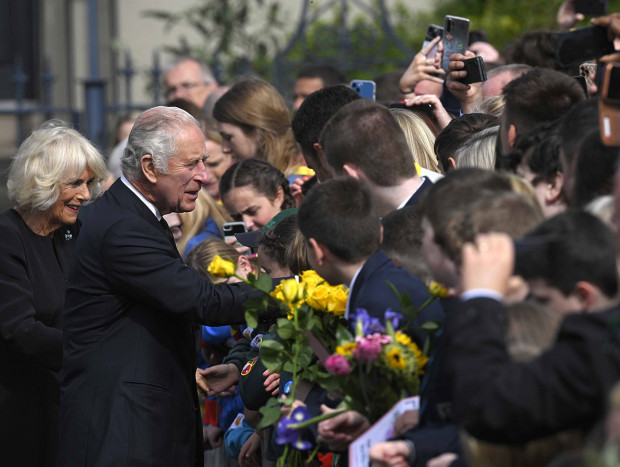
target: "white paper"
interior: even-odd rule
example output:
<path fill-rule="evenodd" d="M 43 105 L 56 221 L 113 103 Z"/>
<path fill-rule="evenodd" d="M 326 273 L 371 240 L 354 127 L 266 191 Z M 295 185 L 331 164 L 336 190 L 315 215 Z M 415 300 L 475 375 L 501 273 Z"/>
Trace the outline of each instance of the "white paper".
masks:
<path fill-rule="evenodd" d="M 375 444 L 392 438 L 393 434 L 393 426 L 397 417 L 406 411 L 419 409 L 419 396 L 406 398 L 401 400 L 380 419 L 349 446 L 349 467 L 368 467 L 370 462 L 369 453 L 371 447 Z"/>

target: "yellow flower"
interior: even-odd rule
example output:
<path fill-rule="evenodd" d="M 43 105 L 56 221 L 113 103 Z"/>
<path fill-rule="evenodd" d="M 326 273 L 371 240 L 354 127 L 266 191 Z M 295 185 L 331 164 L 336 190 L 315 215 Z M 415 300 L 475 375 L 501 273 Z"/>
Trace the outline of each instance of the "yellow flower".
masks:
<path fill-rule="evenodd" d="M 444 298 L 448 297 L 448 290 L 436 281 L 432 281 L 429 286 L 428 288 L 430 293 L 434 296 L 440 298 Z"/>
<path fill-rule="evenodd" d="M 357 346 L 355 342 L 350 342 L 348 343 L 347 343 L 342 346 L 337 346 L 336 349 L 336 353 L 343 356 L 349 356 L 351 355 L 353 350 L 356 350 Z"/>
<path fill-rule="evenodd" d="M 213 259 L 208 268 L 208 272 L 214 277 L 218 277 L 227 278 L 235 274 L 236 268 L 236 264 L 230 261 L 222 259 L 219 255 L 215 255 Z"/>
<path fill-rule="evenodd" d="M 398 329 L 395 333 L 395 338 L 397 342 L 405 346 L 410 347 L 410 346 L 412 342 L 411 338 L 406 334 L 399 330 Z"/>
<path fill-rule="evenodd" d="M 399 370 L 403 370 L 407 367 L 405 360 L 402 355 L 399 348 L 395 346 L 386 353 L 387 360 L 390 367 Z"/>
<path fill-rule="evenodd" d="M 316 287 L 316 286 L 325 281 L 314 271 L 312 270 L 306 270 L 301 273 L 300 279 L 300 283 L 304 290 L 304 294 L 306 297 L 311 295 Z"/>
<path fill-rule="evenodd" d="M 332 288 L 327 308 L 329 312 L 333 313 L 336 316 L 340 316 L 344 315 L 345 310 L 348 296 L 348 289 L 346 289 L 341 285 Z"/>
<path fill-rule="evenodd" d="M 281 288 L 282 293 L 286 302 L 293 303 L 297 301 L 298 297 L 299 284 L 297 283 L 296 279 L 288 279 L 281 282 L 282 287 Z"/>
<path fill-rule="evenodd" d="M 326 285 L 322 284 L 315 287 L 310 293 L 306 295 L 306 301 L 308 305 L 315 309 L 322 310 L 327 310 L 328 303 L 330 296 L 330 287 Z"/>
<path fill-rule="evenodd" d="M 428 361 L 428 357 L 420 350 L 416 344 L 412 342 L 409 346 L 413 353 L 414 354 L 417 366 L 417 371 L 419 375 L 424 374 L 424 367 Z"/>

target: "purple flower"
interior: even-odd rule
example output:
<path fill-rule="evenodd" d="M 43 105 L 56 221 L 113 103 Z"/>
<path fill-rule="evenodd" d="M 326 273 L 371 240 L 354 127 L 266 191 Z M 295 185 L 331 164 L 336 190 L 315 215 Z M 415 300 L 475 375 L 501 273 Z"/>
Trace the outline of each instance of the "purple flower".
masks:
<path fill-rule="evenodd" d="M 312 447 L 312 443 L 302 439 L 302 431 L 295 428 L 289 428 L 289 426 L 298 424 L 310 419 L 309 412 L 305 406 L 299 406 L 290 413 L 288 417 L 285 417 L 280 420 L 276 428 L 276 443 L 281 445 L 285 444 L 289 444 L 294 448 L 298 450 L 307 450 Z"/>
<path fill-rule="evenodd" d="M 385 318 L 385 322 L 391 321 L 392 327 L 393 330 L 397 330 L 401 319 L 402 319 L 402 314 L 398 313 L 399 312 L 394 312 L 390 309 L 387 309 L 384 316 Z"/>
<path fill-rule="evenodd" d="M 362 308 L 358 308 L 355 312 L 350 314 L 350 319 L 352 323 L 361 322 L 362 331 L 362 335 L 365 335 L 373 331 L 385 331 L 385 329 L 377 318 L 371 317 L 366 310 Z"/>
<path fill-rule="evenodd" d="M 363 361 L 372 362 L 376 360 L 381 353 L 382 349 L 382 345 L 381 340 L 373 337 L 374 336 L 382 336 L 376 333 L 374 335 L 365 337 L 359 337 L 356 339 L 357 347 L 356 349 L 352 351 L 356 358 Z"/>
<path fill-rule="evenodd" d="M 328 371 L 333 374 L 341 375 L 345 375 L 350 373 L 351 369 L 350 364 L 344 356 L 338 354 L 334 354 L 329 357 L 325 360 L 325 365 Z"/>

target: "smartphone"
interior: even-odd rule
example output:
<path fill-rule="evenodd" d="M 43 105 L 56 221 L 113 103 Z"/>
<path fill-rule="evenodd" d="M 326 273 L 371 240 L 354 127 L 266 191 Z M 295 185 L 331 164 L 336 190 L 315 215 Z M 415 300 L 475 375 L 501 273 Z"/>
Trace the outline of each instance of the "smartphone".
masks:
<path fill-rule="evenodd" d="M 561 67 L 579 64 L 592 59 L 596 59 L 615 51 L 613 42 L 609 40 L 606 28 L 599 26 L 590 26 L 556 34 L 556 61 Z"/>
<path fill-rule="evenodd" d="M 446 15 L 444 19 L 443 51 L 442 62 L 442 67 L 447 73 L 451 55 L 457 53 L 464 54 L 467 48 L 469 41 L 469 31 L 470 23 L 469 19 L 450 15 Z"/>
<path fill-rule="evenodd" d="M 423 50 L 431 41 L 437 37 L 443 37 L 443 33 L 444 29 L 440 26 L 435 24 L 430 24 L 427 28 L 424 41 L 422 46 Z M 427 57 L 434 59 L 436 55 L 438 48 L 437 46 L 434 46 L 428 54 Z"/>
<path fill-rule="evenodd" d="M 620 146 L 620 64 L 616 63 L 610 63 L 604 68 L 603 81 L 599 99 L 599 119 L 602 144 L 609 146 Z"/>
<path fill-rule="evenodd" d="M 467 77 L 457 80 L 464 84 L 468 84 L 482 82 L 487 80 L 487 76 L 486 71 L 484 67 L 484 60 L 479 56 L 470 59 L 462 60 L 465 66 L 463 70 L 467 72 Z"/>
<path fill-rule="evenodd" d="M 371 80 L 352 80 L 350 83 L 350 87 L 359 95 L 363 98 L 370 99 L 374 101 L 376 97 L 376 83 Z"/>
<path fill-rule="evenodd" d="M 579 84 L 584 92 L 586 97 L 589 98 L 588 85 L 585 77 L 580 75 L 581 76 L 572 76 L 572 78 L 576 80 Z"/>
<path fill-rule="evenodd" d="M 235 238 L 235 234 L 247 232 L 247 225 L 243 222 L 227 222 L 222 225 L 222 230 L 224 234 L 224 239 L 228 242 L 231 238 Z"/>
<path fill-rule="evenodd" d="M 575 0 L 575 13 L 581 13 L 585 15 L 597 16 L 598 15 L 607 15 L 607 0 Z"/>

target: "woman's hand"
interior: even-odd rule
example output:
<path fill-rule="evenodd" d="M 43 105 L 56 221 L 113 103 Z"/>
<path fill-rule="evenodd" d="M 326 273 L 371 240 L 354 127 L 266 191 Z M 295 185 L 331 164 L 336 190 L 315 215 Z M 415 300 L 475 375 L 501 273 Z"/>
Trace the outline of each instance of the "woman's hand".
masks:
<path fill-rule="evenodd" d="M 436 75 L 444 75 L 445 71 L 440 66 L 440 53 L 433 57 L 428 56 L 432 50 L 440 41 L 442 37 L 437 37 L 415 55 L 413 60 L 402 76 L 399 84 L 401 93 L 405 94 L 413 94 L 418 83 L 423 80 L 429 80 L 438 83 L 443 83 L 443 78 Z"/>

